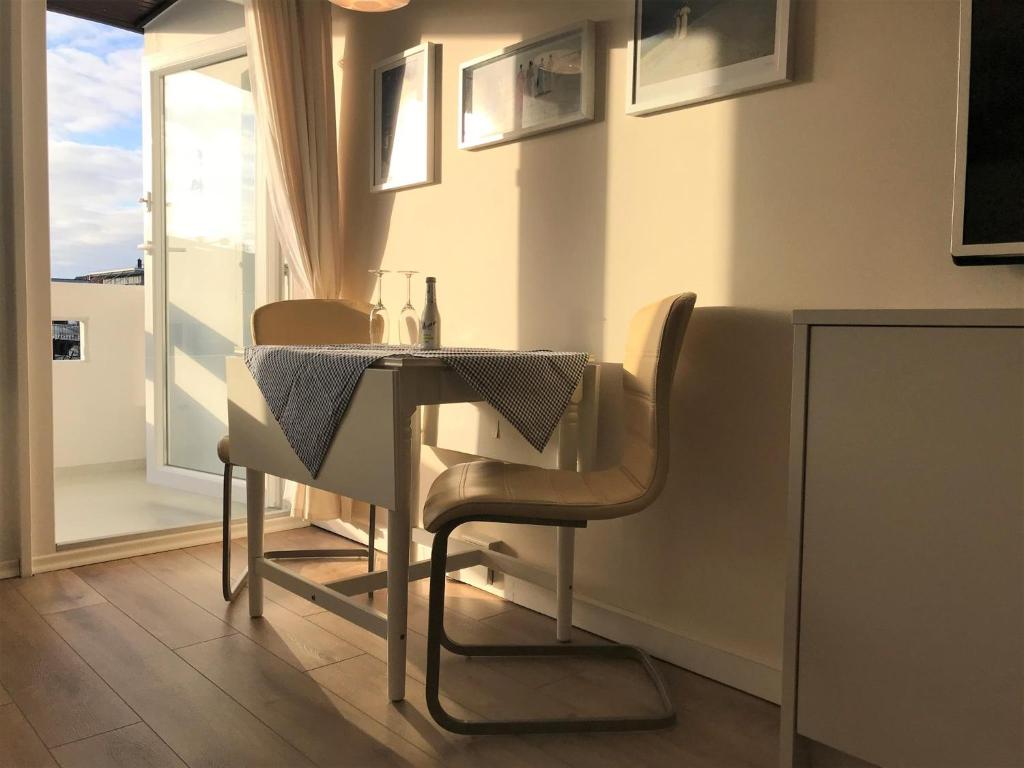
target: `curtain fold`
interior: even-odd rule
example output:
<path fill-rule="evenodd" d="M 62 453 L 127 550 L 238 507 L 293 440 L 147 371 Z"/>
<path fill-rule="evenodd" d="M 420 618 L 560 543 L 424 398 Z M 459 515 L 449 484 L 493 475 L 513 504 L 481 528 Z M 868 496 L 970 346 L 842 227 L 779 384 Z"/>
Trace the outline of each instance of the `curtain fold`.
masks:
<path fill-rule="evenodd" d="M 318 298 L 339 298 L 341 294 L 341 249 L 339 173 L 335 116 L 330 4 L 324 0 L 244 0 L 245 22 L 256 112 L 257 132 L 266 162 L 271 213 L 282 250 L 306 295 Z"/>
<path fill-rule="evenodd" d="M 268 195 L 275 234 L 303 296 L 333 299 L 341 297 L 342 253 L 339 169 L 337 150 L 332 43 L 331 7 L 326 0 L 244 0 L 245 24 L 255 106 L 257 135 L 267 170 Z M 334 494 L 300 486 L 295 495 L 292 515 L 309 520 L 351 518 L 352 501 Z"/>

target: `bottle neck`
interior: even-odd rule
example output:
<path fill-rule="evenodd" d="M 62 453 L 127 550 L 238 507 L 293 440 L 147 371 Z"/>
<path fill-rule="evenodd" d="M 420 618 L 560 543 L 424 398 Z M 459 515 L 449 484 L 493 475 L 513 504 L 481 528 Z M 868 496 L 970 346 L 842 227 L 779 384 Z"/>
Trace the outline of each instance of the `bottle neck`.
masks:
<path fill-rule="evenodd" d="M 428 305 L 436 304 L 436 294 L 435 283 L 427 283 L 426 290 L 426 301 Z"/>

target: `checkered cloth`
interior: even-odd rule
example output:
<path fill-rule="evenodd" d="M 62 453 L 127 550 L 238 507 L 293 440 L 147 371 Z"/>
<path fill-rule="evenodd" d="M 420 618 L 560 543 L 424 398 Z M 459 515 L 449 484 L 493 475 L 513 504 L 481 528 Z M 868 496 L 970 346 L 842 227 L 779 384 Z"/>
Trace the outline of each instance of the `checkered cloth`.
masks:
<path fill-rule="evenodd" d="M 536 450 L 542 451 L 562 416 L 583 375 L 589 355 L 582 353 L 539 351 L 524 352 L 463 348 L 424 350 L 413 347 L 356 344 L 315 346 L 257 346 L 245 348 L 245 361 L 272 412 L 303 465 L 316 477 L 364 370 L 386 356 L 407 356 L 441 358 L 518 430 Z"/>

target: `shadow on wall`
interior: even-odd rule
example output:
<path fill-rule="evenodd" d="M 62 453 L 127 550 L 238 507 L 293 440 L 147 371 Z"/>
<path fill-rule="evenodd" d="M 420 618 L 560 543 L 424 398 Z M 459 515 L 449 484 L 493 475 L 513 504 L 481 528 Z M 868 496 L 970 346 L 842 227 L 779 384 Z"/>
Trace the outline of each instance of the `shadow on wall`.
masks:
<path fill-rule="evenodd" d="M 375 62 L 371 57 L 372 51 L 377 50 L 376 37 L 386 33 L 386 25 L 375 24 L 377 14 L 335 13 L 334 17 L 333 39 L 344 39 L 344 50 L 334 47 L 335 77 L 341 81 L 334 84 L 338 94 L 338 142 L 337 147 L 340 169 L 340 206 L 342 213 L 343 263 L 351 266 L 344 270 L 342 288 L 344 298 L 363 300 L 372 303 L 375 281 L 367 270 L 381 267 L 388 238 L 367 237 L 366 232 L 388 232 L 397 192 L 364 193 L 372 184 L 373 139 L 370 119 L 346 119 L 350 115 L 367 115 L 367 87 Z M 372 253 L 362 252 L 368 245 L 372 247 Z M 440 169 L 440 158 L 436 159 L 436 167 Z"/>
<path fill-rule="evenodd" d="M 800 91 L 799 85 L 773 90 L 767 115 L 729 121 L 741 109 L 734 104 L 707 105 L 639 118 L 622 115 L 623 70 L 633 3 L 622 1 L 464 3 L 412 4 L 411 20 L 398 35 L 381 22 L 356 44 L 391 53 L 424 38 L 458 48 L 461 40 L 473 40 L 476 56 L 507 43 L 510 35 L 526 37 L 585 18 L 597 20 L 597 114 L 594 122 L 516 142 L 518 210 L 503 214 L 485 210 L 498 227 L 509 221 L 518 236 L 516 326 L 518 346 L 586 349 L 602 360 L 621 361 L 626 322 L 643 303 L 691 289 L 699 295 L 673 392 L 671 473 L 663 496 L 646 513 L 596 525 L 579 538 L 576 581 L 580 595 L 629 611 L 677 633 L 773 667 L 781 654 L 791 335 L 786 296 L 773 297 L 743 274 L 778 270 L 744 229 L 756 225 L 759 207 L 784 207 L 792 218 L 793 201 L 749 198 L 750 179 L 788 171 L 775 148 L 783 90 Z M 373 241 L 374 254 L 359 253 L 360 268 L 378 263 L 390 235 L 393 195 L 353 195 L 349 212 L 352 225 L 389 233 Z M 519 528 L 498 533 L 510 551 L 549 567 L 554 539 L 552 531 Z M 502 168 L 491 153 L 513 154 L 509 147 L 482 149 L 476 165 L 449 156 L 449 175 L 466 195 L 466 185 L 494 183 L 480 168 Z M 810 76 L 815 9 L 802 2 L 796 23 L 798 82 Z M 369 123 L 348 128 L 355 140 L 345 161 L 352 184 L 368 184 Z M 393 219 L 400 241 L 411 239 L 408 227 L 422 231 L 425 222 L 404 206 Z M 785 156 L 798 151 L 807 123 L 787 134 Z M 735 151 L 753 147 L 759 156 L 754 161 L 734 160 Z M 466 242 L 452 242 L 450 264 L 465 256 Z M 458 213 L 427 224 L 458 226 Z M 449 102 L 445 118 L 450 132 L 456 118 Z M 359 105 L 359 95 L 347 94 L 348 110 Z M 466 216 L 485 209 L 472 198 Z M 794 239 L 799 233 L 791 221 L 783 235 Z M 364 60 L 356 71 L 369 73 L 374 62 Z"/>
<path fill-rule="evenodd" d="M 689 260 L 684 229 L 676 239 L 669 225 L 651 264 L 626 271 L 638 283 L 650 283 L 646 291 L 605 284 L 609 220 L 621 213 L 607 210 L 609 197 L 621 201 L 624 189 L 608 190 L 609 142 L 606 118 L 600 112 L 596 124 L 521 142 L 520 170 L 519 339 L 521 346 L 587 344 L 601 359 L 622 360 L 623 349 L 603 347 L 606 294 L 619 304 L 608 313 L 621 313 L 623 296 L 644 295 L 647 301 L 691 289 L 699 294 L 672 394 L 671 474 L 664 493 L 645 514 L 602 523 L 581 540 L 576 580 L 581 594 L 651 616 L 664 616 L 674 630 L 775 666 L 781 642 L 784 537 L 792 345 L 789 311 L 700 305 L 716 295 L 736 305 L 774 306 L 761 295 L 741 298 L 732 280 L 745 280 L 743 256 L 754 260 L 762 256 L 757 243 L 741 240 L 745 207 L 743 175 L 751 170 L 739 158 L 724 217 L 732 220 L 723 247 L 725 284 L 700 296 L 709 271 L 696 268 L 696 279 L 687 279 L 685 267 L 664 265 L 666 254 L 679 253 L 679 265 Z M 598 108 L 617 109 L 617 98 L 606 86 L 606 51 L 627 48 L 630 25 L 598 25 Z M 797 84 L 810 78 L 814 31 L 814 6 L 804 3 L 798 21 Z M 534 531 L 507 535 L 521 555 L 533 559 L 550 550 L 550 532 Z M 735 141 L 757 141 L 759 122 L 734 121 Z M 658 201 L 658 205 L 685 216 L 686 202 Z M 669 114 L 627 120 L 682 120 Z M 562 317 L 565 328 L 549 328 L 552 316 Z M 629 578 L 609 581 L 608 572 L 629 573 Z M 681 582 L 679 589 L 665 589 L 666 578 Z M 621 273 L 623 253 L 610 254 Z M 799 151 L 801 136 L 795 131 L 790 140 Z M 762 145 L 757 152 L 771 158 L 771 148 Z M 786 176 L 785 167 L 764 172 Z M 702 584 L 712 581 L 714 595 Z M 709 627 L 716 637 L 702 637 Z"/>
<path fill-rule="evenodd" d="M 517 180 L 519 191 L 518 338 L 520 348 L 580 349 L 590 352 L 598 360 L 605 358 L 603 345 L 608 183 L 608 126 L 605 116 L 607 57 L 607 25 L 595 24 L 596 105 L 594 122 L 520 140 Z"/>
<path fill-rule="evenodd" d="M 620 537 L 648 542 L 645 548 L 620 548 L 618 567 L 636 576 L 629 582 L 638 601 L 646 601 L 648 612 L 690 616 L 692 637 L 773 667 L 778 667 L 782 640 L 792 341 L 789 298 L 766 296 L 765 285 L 772 280 L 799 281 L 763 247 L 761 236 L 751 236 L 763 220 L 774 237 L 800 238 L 796 223 L 782 230 L 765 211 L 774 207 L 791 210 L 793 198 L 773 192 L 773 185 L 785 184 L 804 140 L 805 127 L 793 127 L 780 146 L 764 128 L 778 122 L 780 89 L 760 101 L 762 114 L 747 116 L 744 105 L 759 95 L 742 93 L 719 105 L 696 105 L 679 111 L 649 115 L 641 120 L 668 120 L 709 119 L 698 110 L 726 111 L 733 145 L 726 141 L 721 172 L 733 174 L 730 182 L 695 174 L 694 182 L 720 184 L 722 210 L 714 211 L 727 228 L 717 236 L 720 260 L 707 292 L 729 306 L 703 306 L 700 289 L 673 388 L 671 415 L 671 454 L 669 478 L 663 495 L 647 514 L 623 521 Z M 794 82 L 781 89 L 796 89 L 813 78 L 815 3 L 795 1 Z M 652 600 L 639 594 L 643 585 L 658 583 L 665 565 L 683 555 L 692 561 L 677 571 L 690 583 L 675 596 Z M 756 196 L 750 197 L 751 177 L 764 181 Z M 709 626 L 716 636 L 702 636 Z"/>

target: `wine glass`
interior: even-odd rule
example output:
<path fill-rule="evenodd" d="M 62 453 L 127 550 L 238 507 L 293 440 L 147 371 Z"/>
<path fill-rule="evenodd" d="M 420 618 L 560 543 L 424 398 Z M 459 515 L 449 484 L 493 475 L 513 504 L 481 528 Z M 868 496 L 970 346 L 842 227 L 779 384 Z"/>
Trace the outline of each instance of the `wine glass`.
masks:
<path fill-rule="evenodd" d="M 409 346 L 414 346 L 418 343 L 419 331 L 419 320 L 417 312 L 411 301 L 411 277 L 419 272 L 411 270 L 405 270 L 398 273 L 406 276 L 407 282 L 407 300 L 400 313 L 399 321 L 400 343 Z"/>
<path fill-rule="evenodd" d="M 368 272 L 377 276 L 377 300 L 369 314 L 369 336 L 371 344 L 387 344 L 389 339 L 389 321 L 387 309 L 382 302 L 382 291 L 383 275 L 387 274 L 390 270 L 372 269 Z"/>

